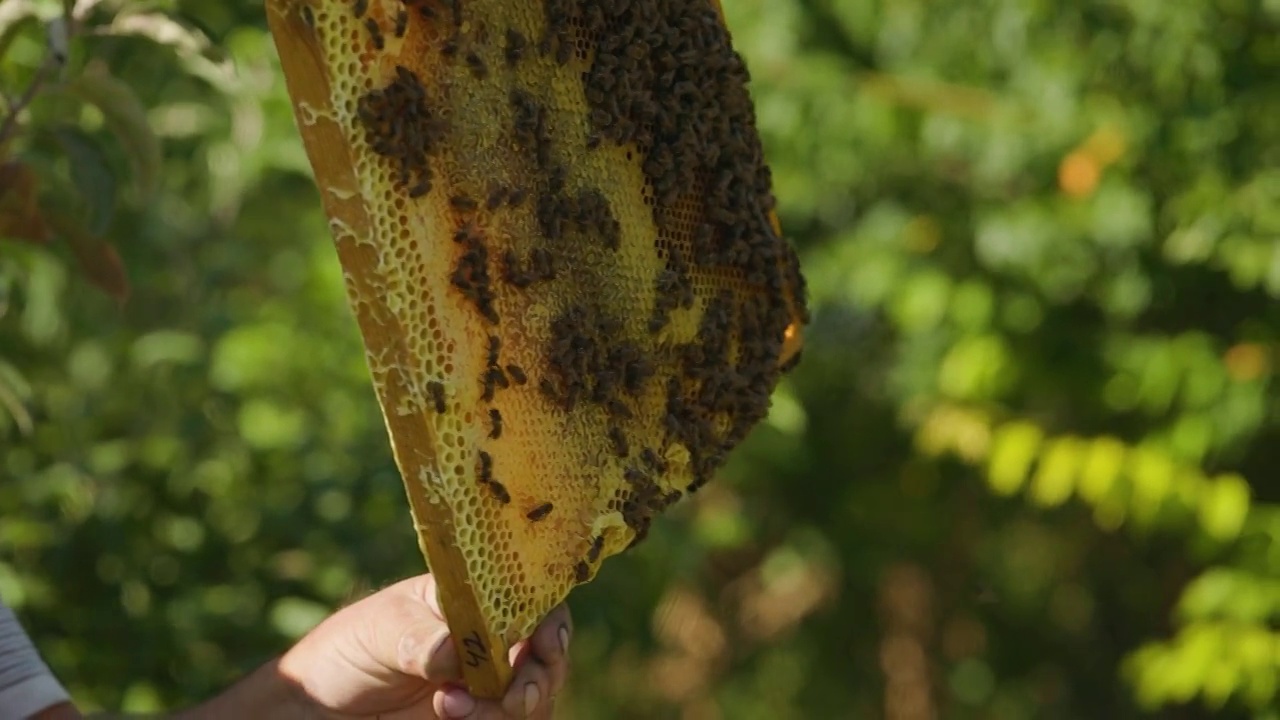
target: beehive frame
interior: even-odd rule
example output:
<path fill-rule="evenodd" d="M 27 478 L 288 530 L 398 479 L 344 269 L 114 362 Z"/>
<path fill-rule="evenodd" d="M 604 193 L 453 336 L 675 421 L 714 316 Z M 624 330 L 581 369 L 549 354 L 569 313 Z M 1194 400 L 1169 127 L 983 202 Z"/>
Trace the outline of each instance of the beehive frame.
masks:
<path fill-rule="evenodd" d="M 780 237 L 740 58 L 732 53 L 715 0 L 511 3 L 500 0 L 267 0 L 267 14 L 302 138 L 317 180 L 422 550 L 435 576 L 469 687 L 478 697 L 500 697 L 512 675 L 505 651 L 576 585 L 589 580 L 603 560 L 642 539 L 654 514 L 701 486 L 766 409 L 774 382 L 798 357 L 804 311 L 803 282 L 794 253 Z"/>

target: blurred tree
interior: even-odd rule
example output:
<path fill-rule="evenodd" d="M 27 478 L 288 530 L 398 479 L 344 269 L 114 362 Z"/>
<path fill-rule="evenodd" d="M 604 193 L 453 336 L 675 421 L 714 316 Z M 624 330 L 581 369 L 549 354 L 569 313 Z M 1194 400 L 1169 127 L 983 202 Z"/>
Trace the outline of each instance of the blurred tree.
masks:
<path fill-rule="evenodd" d="M 885 718 L 1280 717 L 1280 418 L 1275 376 L 1280 314 L 1280 4 L 1272 0 L 1083 0 L 987 0 L 942 4 L 911 0 L 727 0 L 725 11 L 749 67 L 787 231 L 802 245 L 816 313 L 804 364 L 777 394 L 772 413 L 713 486 L 575 596 L 577 670 L 565 718 Z M 283 646 L 360 589 L 419 571 L 421 565 L 328 236 L 257 2 L 5 0 L 0 12 L 0 595 L 17 608 L 77 697 L 89 705 L 154 710 L 206 695 Z"/>

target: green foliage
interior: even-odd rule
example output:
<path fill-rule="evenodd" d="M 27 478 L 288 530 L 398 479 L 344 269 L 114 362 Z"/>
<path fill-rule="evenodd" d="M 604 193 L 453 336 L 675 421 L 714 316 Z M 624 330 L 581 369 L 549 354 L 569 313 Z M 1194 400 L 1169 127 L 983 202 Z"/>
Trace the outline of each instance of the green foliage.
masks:
<path fill-rule="evenodd" d="M 574 596 L 576 670 L 564 717 L 912 717 L 912 702 L 946 718 L 1195 716 L 1277 718 L 1280 709 L 1280 417 L 1276 383 L 1280 327 L 1280 5 L 1272 0 L 984 0 L 935 4 L 917 0 L 724 0 L 731 29 L 749 65 L 786 231 L 800 242 L 815 311 L 804 362 L 777 392 L 771 414 L 712 485 Z M 46 28 L 61 2 L 0 2 L 0 87 L 11 100 L 38 79 L 40 90 L 21 112 L 0 173 L 0 592 L 22 614 L 51 662 L 85 705 L 151 710 L 202 698 L 297 637 L 339 603 L 422 567 L 337 265 L 258 4 L 199 0 L 96 3 L 72 30 L 67 63 L 46 72 Z"/>

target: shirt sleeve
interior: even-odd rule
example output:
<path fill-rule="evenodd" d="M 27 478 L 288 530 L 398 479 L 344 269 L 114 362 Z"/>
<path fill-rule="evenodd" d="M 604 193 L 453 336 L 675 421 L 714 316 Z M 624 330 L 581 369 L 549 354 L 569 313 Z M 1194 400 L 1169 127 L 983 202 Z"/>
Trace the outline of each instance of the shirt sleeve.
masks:
<path fill-rule="evenodd" d="M 56 704 L 69 701 L 69 695 L 42 659 L 25 631 L 21 626 L 12 610 L 0 600 L 0 720 L 25 720 L 35 714 Z"/>

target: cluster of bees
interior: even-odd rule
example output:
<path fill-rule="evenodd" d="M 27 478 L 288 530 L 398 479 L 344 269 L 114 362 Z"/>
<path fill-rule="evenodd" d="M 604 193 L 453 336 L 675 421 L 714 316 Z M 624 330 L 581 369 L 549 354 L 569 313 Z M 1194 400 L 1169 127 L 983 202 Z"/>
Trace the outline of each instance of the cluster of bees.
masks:
<path fill-rule="evenodd" d="M 496 326 L 500 321 L 494 305 L 496 297 L 489 273 L 489 252 L 482 235 L 469 223 L 454 236 L 455 241 L 463 244 L 464 248 L 450 277 L 451 284 L 461 292 L 465 298 L 472 302 L 483 317 L 490 323 Z M 475 202 L 464 196 L 453 197 L 453 206 L 458 209 L 472 209 L 476 207 Z"/>
<path fill-rule="evenodd" d="M 478 482 L 489 490 L 492 496 L 500 503 L 505 505 L 511 502 L 511 497 L 506 487 L 493 477 L 493 462 L 492 457 L 487 451 L 479 450 L 477 456 L 477 468 L 476 477 Z"/>
<path fill-rule="evenodd" d="M 706 482 L 729 450 L 766 413 L 786 327 L 792 321 L 787 292 L 803 303 L 803 282 L 793 250 L 773 232 L 768 216 L 775 204 L 747 87 L 749 76 L 740 56 L 733 49 L 715 8 L 705 0 L 545 0 L 550 28 L 578 25 L 595 42 L 583 83 L 592 134 L 618 144 L 634 143 L 654 198 L 654 219 L 672 249 L 655 281 L 655 304 L 648 330 L 660 333 L 674 309 L 694 306 L 693 276 L 710 272 L 721 278 L 727 270 L 740 284 L 707 303 L 697 338 L 682 350 L 681 372 L 668 379 L 665 421 L 668 438 L 687 447 L 693 460 L 691 492 Z M 695 192 L 700 216 L 692 222 L 677 210 L 685 196 Z"/>
<path fill-rule="evenodd" d="M 668 231 L 692 232 L 693 264 L 703 267 L 723 267 L 740 271 L 747 282 L 780 294 L 784 287 L 803 285 L 791 252 L 773 233 L 767 215 L 775 205 L 769 172 L 755 127 L 754 111 L 746 85 L 750 77 L 740 56 L 733 50 L 716 10 L 706 1 L 668 0 L 608 1 L 580 2 L 576 11 L 587 33 L 596 39 L 595 52 L 583 82 L 594 132 L 618 143 L 634 142 L 644 155 L 642 167 L 655 195 L 655 222 Z M 672 209 L 690 188 L 700 188 L 705 217 L 693 228 L 679 228 Z M 559 10 L 563 3 L 547 1 L 548 13 Z"/>
<path fill-rule="evenodd" d="M 562 239 L 567 232 L 576 231 L 597 239 L 609 250 L 618 250 L 621 240 L 621 225 L 613 215 L 607 200 L 599 190 L 592 188 L 581 190 L 575 195 L 549 189 L 540 196 L 537 206 L 537 219 L 544 236 L 553 241 Z M 557 187 L 554 182 L 549 187 Z"/>
<path fill-rule="evenodd" d="M 629 419 L 633 416 L 627 400 L 640 394 L 644 382 L 656 372 L 653 363 L 641 346 L 623 336 L 621 323 L 594 306 L 575 304 L 565 309 L 551 322 L 549 339 L 545 353 L 547 375 L 539 385 L 543 393 L 567 412 L 573 410 L 580 399 L 602 406 L 611 418 L 617 421 Z"/>
<path fill-rule="evenodd" d="M 556 267 L 553 257 L 550 252 L 542 248 L 535 248 L 530 251 L 528 263 L 522 263 L 517 253 L 514 249 L 509 248 L 504 251 L 502 273 L 503 280 L 518 288 L 526 288 L 538 281 L 550 281 L 556 278 Z"/>
<path fill-rule="evenodd" d="M 578 11 L 579 2 L 575 0 L 545 0 L 544 7 L 547 25 L 538 45 L 539 53 L 545 56 L 554 54 L 555 60 L 562 65 L 566 64 L 574 54 L 575 46 L 571 22 Z"/>
<path fill-rule="evenodd" d="M 432 112 L 428 104 L 426 91 L 419 79 L 413 72 L 402 66 L 397 66 L 394 78 L 385 88 L 373 90 L 361 96 L 357 104 L 357 116 L 365 131 L 366 140 L 373 152 L 391 161 L 396 168 L 398 185 L 407 190 L 409 196 L 416 198 L 427 194 L 431 188 L 432 174 L 429 159 L 441 145 L 447 130 L 446 124 Z"/>
<path fill-rule="evenodd" d="M 663 269 L 659 271 L 655 285 L 654 307 L 648 325 L 649 333 L 657 333 L 667 325 L 671 311 L 678 308 L 692 308 L 695 299 L 693 282 L 688 264 L 679 246 L 674 246 L 669 249 Z"/>
<path fill-rule="evenodd" d="M 552 142 L 549 135 L 547 110 L 532 94 L 516 87 L 509 92 L 509 102 L 513 110 L 513 136 L 518 146 L 533 154 L 539 170 L 547 170 L 551 163 L 551 154 Z"/>
<path fill-rule="evenodd" d="M 664 492 L 654 479 L 653 473 L 633 464 L 624 470 L 624 479 L 627 484 L 627 491 L 612 503 L 613 507 L 621 513 L 624 523 L 635 533 L 629 546 L 634 546 L 645 539 L 654 517 L 678 501 L 682 496 L 682 492 L 678 490 Z"/>

